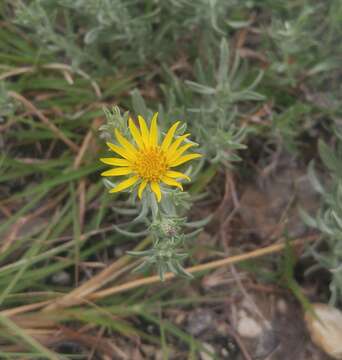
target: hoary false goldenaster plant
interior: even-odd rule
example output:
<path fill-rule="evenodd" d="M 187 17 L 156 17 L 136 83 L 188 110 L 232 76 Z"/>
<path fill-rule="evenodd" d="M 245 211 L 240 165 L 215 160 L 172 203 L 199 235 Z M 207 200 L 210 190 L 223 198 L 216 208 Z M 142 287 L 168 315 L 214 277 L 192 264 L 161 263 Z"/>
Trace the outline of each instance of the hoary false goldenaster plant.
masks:
<path fill-rule="evenodd" d="M 162 196 L 160 185 L 162 183 L 170 186 L 177 187 L 183 190 L 182 185 L 179 181 L 183 179 L 190 180 L 189 176 L 181 172 L 173 170 L 178 166 L 202 156 L 198 153 L 184 154 L 188 149 L 197 144 L 193 143 L 182 144 L 191 134 L 186 134 L 175 138 L 175 133 L 180 123 L 179 121 L 172 125 L 166 134 L 160 145 L 158 139 L 158 128 L 157 121 L 158 113 L 155 113 L 152 118 L 149 130 L 143 117 L 138 115 L 139 129 L 138 129 L 131 117 L 128 122 L 129 130 L 135 143 L 132 143 L 125 138 L 118 129 L 115 129 L 115 136 L 119 145 L 107 142 L 108 148 L 121 156 L 121 158 L 113 157 L 99 159 L 104 163 L 115 167 L 100 174 L 105 177 L 124 176 L 129 176 L 128 178 L 118 183 L 115 187 L 110 190 L 110 193 L 116 193 L 127 189 L 134 186 L 138 186 L 138 197 L 141 199 L 143 193 L 148 185 L 159 202 Z"/>

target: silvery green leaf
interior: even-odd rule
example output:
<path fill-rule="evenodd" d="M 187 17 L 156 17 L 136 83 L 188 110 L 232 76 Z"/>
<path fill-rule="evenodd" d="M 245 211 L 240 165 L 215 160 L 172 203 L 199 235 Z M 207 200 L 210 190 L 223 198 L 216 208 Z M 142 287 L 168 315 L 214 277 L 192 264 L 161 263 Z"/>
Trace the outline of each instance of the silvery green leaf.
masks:
<path fill-rule="evenodd" d="M 151 267 L 151 263 L 147 262 L 148 261 L 143 261 L 142 263 L 135 268 L 133 269 L 133 273 L 142 272 L 148 271 Z"/>
<path fill-rule="evenodd" d="M 334 273 L 338 273 L 339 271 L 341 274 L 342 270 L 342 264 L 338 265 L 337 267 L 330 269 L 330 272 Z"/>
<path fill-rule="evenodd" d="M 323 140 L 319 139 L 318 146 L 320 156 L 323 162 L 328 169 L 332 171 L 336 171 L 337 167 L 339 166 L 339 162 L 335 155 L 333 151 Z"/>
<path fill-rule="evenodd" d="M 196 194 L 192 195 L 192 197 L 191 198 L 193 202 L 197 202 L 208 198 L 209 194 L 209 192 L 207 191 L 205 191 L 201 193 L 194 195 Z"/>
<path fill-rule="evenodd" d="M 333 235 L 334 233 L 333 229 L 331 229 L 319 216 L 317 219 L 317 225 L 320 230 L 325 233 L 329 235 Z"/>
<path fill-rule="evenodd" d="M 174 266 L 172 261 L 169 261 L 167 264 L 168 267 L 171 272 L 177 275 L 178 273 L 178 269 Z"/>
<path fill-rule="evenodd" d="M 229 140 L 226 142 L 230 149 L 233 150 L 243 150 L 247 149 L 247 146 L 244 144 L 239 143 L 234 141 L 229 141 Z"/>
<path fill-rule="evenodd" d="M 159 211 L 158 204 L 156 199 L 154 195 L 150 191 L 149 195 L 150 205 L 152 213 L 152 218 L 155 219 L 157 218 Z"/>
<path fill-rule="evenodd" d="M 241 161 L 241 157 L 240 157 L 237 155 L 233 153 L 229 154 L 226 155 L 228 156 L 225 156 L 227 160 L 229 160 L 231 162 L 237 162 Z"/>
<path fill-rule="evenodd" d="M 235 77 L 238 72 L 240 65 L 241 60 L 239 55 L 236 55 L 233 62 L 232 66 L 230 70 L 229 77 L 229 82 L 231 82 L 233 81 Z"/>
<path fill-rule="evenodd" d="M 180 261 L 182 261 L 189 257 L 189 254 L 185 253 L 177 253 L 177 259 Z"/>
<path fill-rule="evenodd" d="M 252 84 L 248 86 L 249 87 L 245 90 L 252 90 L 259 84 L 262 79 L 264 75 L 264 71 L 260 70 L 258 74 Z M 262 94 L 261 96 L 264 98 L 264 97 Z"/>
<path fill-rule="evenodd" d="M 332 216 L 335 220 L 340 229 L 342 229 L 342 220 L 334 210 L 332 210 L 331 213 Z"/>
<path fill-rule="evenodd" d="M 128 255 L 141 257 L 142 256 L 149 256 L 153 255 L 153 249 L 148 249 L 150 250 L 140 251 L 128 251 L 126 252 Z"/>
<path fill-rule="evenodd" d="M 317 177 L 314 168 L 314 160 L 313 160 L 309 163 L 308 170 L 308 177 L 310 182 L 315 190 L 316 191 L 321 194 L 323 195 L 325 192 L 324 188 L 323 187 Z"/>
<path fill-rule="evenodd" d="M 240 21 L 226 20 L 226 23 L 231 27 L 234 29 L 239 29 L 247 27 L 250 25 L 251 25 L 252 21 L 248 20 L 244 21 Z"/>
<path fill-rule="evenodd" d="M 189 228 L 196 228 L 203 227 L 209 223 L 213 217 L 213 215 L 211 214 L 205 218 L 197 221 L 189 222 L 188 222 L 184 225 Z"/>
<path fill-rule="evenodd" d="M 195 63 L 195 69 L 196 77 L 199 83 L 205 83 L 207 82 L 206 75 L 206 71 L 204 69 L 202 64 L 198 58 Z"/>
<path fill-rule="evenodd" d="M 145 221 L 147 220 L 148 212 L 149 208 L 147 203 L 143 201 L 142 203 L 141 210 L 138 216 L 132 220 L 132 223 L 136 223 L 140 222 Z"/>
<path fill-rule="evenodd" d="M 218 78 L 217 80 L 219 88 L 220 86 L 221 88 L 225 82 L 226 84 L 226 82 L 228 78 L 228 74 L 229 54 L 229 49 L 227 41 L 223 38 L 222 39 L 220 45 L 220 55 L 219 66 L 217 74 Z"/>
<path fill-rule="evenodd" d="M 117 185 L 114 183 L 109 180 L 107 179 L 109 178 L 103 178 L 102 180 L 106 188 L 110 189 L 115 187 Z"/>
<path fill-rule="evenodd" d="M 178 261 L 173 261 L 173 266 L 174 266 L 176 270 L 178 275 L 183 276 L 187 278 L 192 279 L 193 277 L 193 275 L 189 273 L 182 267 Z"/>
<path fill-rule="evenodd" d="M 177 133 L 179 135 L 183 135 L 185 132 L 187 128 L 187 125 L 184 121 L 179 128 L 178 126 Z"/>
<path fill-rule="evenodd" d="M 203 155 L 203 157 L 199 159 L 199 161 L 189 166 L 186 172 L 187 176 L 191 176 L 192 180 L 191 183 L 195 180 L 200 173 L 203 168 L 203 166 L 205 162 L 205 158 Z M 195 165 L 195 169 L 194 167 Z"/>
<path fill-rule="evenodd" d="M 337 303 L 338 299 L 338 295 L 339 291 L 337 285 L 334 281 L 332 281 L 329 286 L 330 292 L 331 293 L 329 303 L 331 305 L 335 305 Z"/>
<path fill-rule="evenodd" d="M 314 218 L 307 213 L 304 209 L 300 208 L 298 209 L 299 213 L 299 214 L 302 220 L 306 225 L 310 227 L 316 228 L 318 227 L 317 222 Z"/>
<path fill-rule="evenodd" d="M 131 232 L 120 228 L 119 226 L 115 225 L 113 227 L 116 231 L 125 236 L 133 238 L 138 237 L 143 237 L 147 235 L 148 233 L 148 231 L 146 230 L 138 232 Z"/>
<path fill-rule="evenodd" d="M 339 141 L 342 141 L 342 131 L 341 126 L 336 125 L 334 129 L 334 134 L 338 137 Z"/>
<path fill-rule="evenodd" d="M 149 116 L 149 112 L 147 108 L 144 100 L 140 93 L 137 89 L 136 89 L 131 92 L 132 104 L 133 108 L 135 113 L 140 115 L 143 116 L 146 121 L 148 120 Z"/>
<path fill-rule="evenodd" d="M 189 239 L 193 238 L 202 232 L 203 229 L 201 228 L 199 229 L 198 229 L 192 232 L 188 233 L 184 235 L 185 239 Z"/>
<path fill-rule="evenodd" d="M 115 207 L 116 206 L 111 206 L 111 209 L 117 213 L 123 215 L 134 215 L 138 213 L 138 210 L 136 208 L 132 209 Z"/>
<path fill-rule="evenodd" d="M 213 95 L 216 93 L 216 89 L 208 86 L 201 85 L 195 82 L 187 80 L 185 83 L 194 91 L 201 94 L 208 95 Z"/>
<path fill-rule="evenodd" d="M 166 265 L 162 263 L 159 263 L 158 266 L 158 273 L 161 281 L 163 282 L 165 279 L 165 277 L 164 277 L 167 270 L 166 267 Z"/>
<path fill-rule="evenodd" d="M 187 111 L 191 113 L 211 113 L 215 111 L 215 109 L 211 108 L 205 108 L 207 109 L 201 108 L 187 108 Z"/>
<path fill-rule="evenodd" d="M 254 91 L 248 90 L 243 91 L 238 93 L 235 93 L 234 96 L 238 101 L 261 101 L 266 99 L 264 95 L 261 94 Z"/>
<path fill-rule="evenodd" d="M 220 162 L 221 159 L 223 155 L 221 151 L 217 151 L 217 152 L 214 158 L 211 159 L 211 163 L 215 164 Z"/>
<path fill-rule="evenodd" d="M 95 42 L 96 41 L 103 30 L 102 27 L 97 27 L 92 29 L 85 34 L 84 40 L 85 44 L 90 44 Z"/>
<path fill-rule="evenodd" d="M 309 268 L 304 271 L 304 275 L 305 277 L 309 276 L 318 271 L 323 268 L 322 267 L 319 263 L 318 263 L 314 265 L 309 267 Z"/>
<path fill-rule="evenodd" d="M 319 63 L 318 63 L 308 70 L 308 74 L 310 74 L 310 76 L 316 74 L 320 72 L 332 71 L 332 70 L 340 68 L 340 63 L 338 60 L 334 59 L 328 59 L 324 61 Z"/>
<path fill-rule="evenodd" d="M 162 199 L 161 204 L 161 208 L 162 208 L 164 213 L 169 215 L 170 216 L 174 216 L 175 214 L 175 206 L 173 202 L 171 200 L 170 196 L 169 196 L 165 194 Z"/>

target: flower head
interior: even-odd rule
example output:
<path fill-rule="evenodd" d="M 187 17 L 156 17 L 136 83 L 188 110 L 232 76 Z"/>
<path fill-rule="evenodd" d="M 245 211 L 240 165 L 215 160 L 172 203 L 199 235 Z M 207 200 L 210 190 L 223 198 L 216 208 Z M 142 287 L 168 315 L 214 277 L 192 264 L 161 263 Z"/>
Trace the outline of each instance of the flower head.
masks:
<path fill-rule="evenodd" d="M 201 157 L 201 155 L 196 153 L 188 154 L 184 155 L 187 149 L 197 144 L 193 143 L 182 144 L 190 134 L 185 134 L 174 139 L 175 133 L 180 123 L 179 121 L 172 125 L 166 134 L 160 145 L 158 138 L 158 132 L 157 119 L 158 113 L 154 113 L 149 129 L 142 115 L 138 116 L 139 130 L 132 119 L 129 119 L 129 129 L 132 137 L 133 143 L 127 140 L 117 128 L 115 132 L 116 139 L 119 145 L 108 142 L 107 144 L 109 148 L 122 157 L 104 158 L 99 159 L 104 163 L 115 167 L 100 174 L 103 176 L 109 177 L 116 176 L 130 176 L 119 183 L 109 192 L 114 193 L 122 191 L 138 184 L 138 195 L 141 199 L 144 190 L 148 185 L 156 197 L 159 203 L 161 199 L 161 191 L 160 184 L 163 183 L 170 186 L 174 186 L 183 190 L 182 185 L 178 180 L 182 179 L 191 180 L 186 174 L 172 169 L 190 160 Z"/>

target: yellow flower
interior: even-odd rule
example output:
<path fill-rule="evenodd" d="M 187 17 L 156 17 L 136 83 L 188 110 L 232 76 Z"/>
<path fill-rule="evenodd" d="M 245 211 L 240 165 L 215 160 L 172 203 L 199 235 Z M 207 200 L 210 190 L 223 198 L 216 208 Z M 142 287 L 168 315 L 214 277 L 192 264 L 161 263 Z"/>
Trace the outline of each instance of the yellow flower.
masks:
<path fill-rule="evenodd" d="M 115 166 L 113 169 L 105 171 L 100 175 L 109 177 L 114 176 L 121 176 L 130 175 L 127 179 L 117 184 L 109 193 L 114 193 L 122 191 L 138 184 L 138 195 L 140 199 L 147 185 L 149 186 L 156 196 L 158 203 L 161 199 L 161 194 L 160 183 L 177 187 L 183 190 L 181 183 L 176 179 L 184 179 L 191 180 L 188 176 L 172 169 L 190 160 L 201 157 L 200 154 L 195 153 L 183 155 L 185 151 L 197 144 L 191 143 L 181 145 L 190 134 L 186 134 L 178 137 L 173 141 L 174 135 L 180 123 L 179 121 L 172 125 L 166 134 L 161 144 L 158 141 L 158 132 L 157 119 L 158 113 L 154 113 L 149 130 L 144 119 L 142 116 L 138 116 L 139 125 L 140 129 L 138 129 L 132 119 L 129 119 L 129 128 L 135 144 L 131 143 L 122 135 L 118 129 L 115 129 L 115 134 L 117 141 L 121 146 L 108 142 L 106 143 L 110 149 L 122 157 L 120 158 L 101 158 L 100 160 L 106 164 Z"/>

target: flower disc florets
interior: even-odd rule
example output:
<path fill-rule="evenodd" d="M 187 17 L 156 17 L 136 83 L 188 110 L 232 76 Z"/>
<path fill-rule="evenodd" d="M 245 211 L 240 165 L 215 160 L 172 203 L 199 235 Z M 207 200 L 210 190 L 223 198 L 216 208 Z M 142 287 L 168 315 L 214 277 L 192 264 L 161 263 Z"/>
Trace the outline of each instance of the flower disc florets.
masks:
<path fill-rule="evenodd" d="M 152 182 L 156 182 L 161 181 L 162 177 L 166 175 L 168 168 L 167 158 L 163 151 L 158 147 L 153 148 L 140 150 L 137 155 L 137 159 L 134 164 L 133 168 L 140 177 L 145 180 Z"/>

